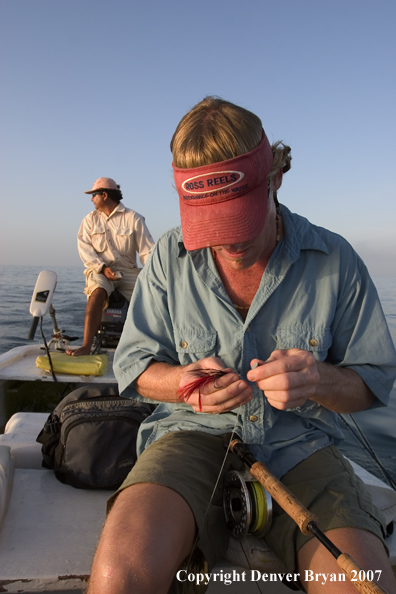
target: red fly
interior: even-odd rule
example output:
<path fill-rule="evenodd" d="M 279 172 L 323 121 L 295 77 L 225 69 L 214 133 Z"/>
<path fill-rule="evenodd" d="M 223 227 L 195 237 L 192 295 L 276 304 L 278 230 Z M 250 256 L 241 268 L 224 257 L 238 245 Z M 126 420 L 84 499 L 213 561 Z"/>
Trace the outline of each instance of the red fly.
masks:
<path fill-rule="evenodd" d="M 192 394 L 198 390 L 198 396 L 199 412 L 202 412 L 202 404 L 201 389 L 206 385 L 214 381 L 230 371 L 226 371 L 214 369 L 202 369 L 193 372 L 199 376 L 188 384 L 178 390 L 177 394 L 181 400 L 188 401 Z"/>

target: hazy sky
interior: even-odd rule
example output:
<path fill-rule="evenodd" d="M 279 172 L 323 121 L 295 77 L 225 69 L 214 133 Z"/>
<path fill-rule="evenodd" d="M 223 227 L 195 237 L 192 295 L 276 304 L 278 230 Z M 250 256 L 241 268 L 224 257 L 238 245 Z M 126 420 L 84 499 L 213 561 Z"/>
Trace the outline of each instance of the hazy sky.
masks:
<path fill-rule="evenodd" d="M 90 198 L 83 194 L 101 176 L 113 177 L 121 186 L 125 204 L 143 214 L 155 239 L 179 222 L 178 201 L 173 187 L 169 141 L 180 118 L 207 94 L 217 95 L 246 107 L 260 116 L 270 141 L 281 139 L 292 147 L 292 170 L 285 176 L 279 199 L 292 210 L 346 237 L 360 253 L 375 276 L 396 276 L 395 114 L 396 3 L 392 0 L 145 0 L 0 0 L 1 120 L 1 264 L 31 264 L 45 267 L 80 264 L 76 246 L 76 234 L 82 218 L 91 210 Z"/>

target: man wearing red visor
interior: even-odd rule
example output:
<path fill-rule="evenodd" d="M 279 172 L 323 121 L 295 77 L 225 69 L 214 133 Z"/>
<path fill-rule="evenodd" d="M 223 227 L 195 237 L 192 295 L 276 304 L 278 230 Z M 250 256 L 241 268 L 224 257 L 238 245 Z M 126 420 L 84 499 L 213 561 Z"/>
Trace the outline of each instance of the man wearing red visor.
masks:
<path fill-rule="evenodd" d="M 320 526 L 336 546 L 356 559 L 365 570 L 381 570 L 380 584 L 390 592 L 396 588 L 384 545 L 384 519 L 336 446 L 343 440 L 336 413 L 354 412 L 386 404 L 396 375 L 396 355 L 374 286 L 362 261 L 345 240 L 293 213 L 276 201 L 283 175 L 290 167 L 290 148 L 280 143 L 270 145 L 258 117 L 245 109 L 210 96 L 194 107 L 179 123 L 171 143 L 175 181 L 180 201 L 181 227 L 163 234 L 138 279 L 125 329 L 115 356 L 115 372 L 123 396 L 160 403 L 153 414 L 142 424 L 137 443 L 139 459 L 119 491 L 109 501 L 109 513 L 93 565 L 89 593 L 166 593 L 183 584 L 187 574 L 177 569 L 185 562 L 188 572 L 210 570 L 218 560 L 225 557 L 230 534 L 223 515 L 222 488 L 225 474 L 231 469 L 243 470 L 243 463 L 233 454 L 225 454 L 222 436 L 235 430 L 258 460 L 263 461 L 320 520 Z M 318 541 L 302 534 L 292 520 L 276 506 L 266 540 L 288 571 L 297 575 L 308 593 L 323 591 L 320 580 L 306 580 L 306 569 L 318 573 L 340 573 L 334 560 Z M 191 386 L 207 369 L 226 371 L 191 393 Z M 350 582 L 326 582 L 326 593 L 355 592 Z"/>

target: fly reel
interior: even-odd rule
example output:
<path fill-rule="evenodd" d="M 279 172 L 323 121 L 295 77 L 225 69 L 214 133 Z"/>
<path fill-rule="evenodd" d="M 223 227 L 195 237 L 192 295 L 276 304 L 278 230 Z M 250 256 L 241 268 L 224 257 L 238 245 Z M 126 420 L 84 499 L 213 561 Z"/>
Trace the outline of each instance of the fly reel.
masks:
<path fill-rule="evenodd" d="M 264 537 L 268 532 L 270 528 L 272 519 L 272 498 L 258 481 L 256 481 L 249 471 L 244 472 L 230 471 L 225 478 L 223 494 L 223 504 L 226 522 L 231 531 L 234 538 L 240 540 L 249 534 L 259 537 Z"/>

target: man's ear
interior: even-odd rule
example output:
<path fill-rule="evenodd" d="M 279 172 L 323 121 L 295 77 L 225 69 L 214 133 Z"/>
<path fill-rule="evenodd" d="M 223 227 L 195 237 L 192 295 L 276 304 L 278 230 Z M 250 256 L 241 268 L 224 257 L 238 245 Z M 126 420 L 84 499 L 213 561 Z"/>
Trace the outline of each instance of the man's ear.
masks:
<path fill-rule="evenodd" d="M 108 194 L 105 192 L 103 192 L 102 196 L 103 194 L 103 200 L 106 200 L 108 198 Z"/>
<path fill-rule="evenodd" d="M 281 186 L 282 184 L 283 177 L 283 173 L 282 169 L 279 169 L 278 171 L 272 179 L 272 187 L 274 192 L 277 192 Z"/>

